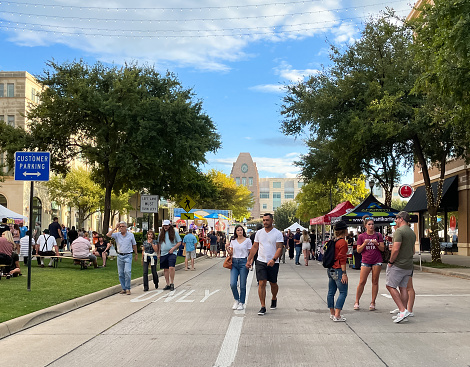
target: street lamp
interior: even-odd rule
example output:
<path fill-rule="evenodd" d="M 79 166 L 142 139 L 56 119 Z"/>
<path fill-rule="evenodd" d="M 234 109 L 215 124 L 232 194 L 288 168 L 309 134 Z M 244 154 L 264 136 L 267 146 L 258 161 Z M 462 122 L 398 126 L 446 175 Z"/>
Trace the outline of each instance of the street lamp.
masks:
<path fill-rule="evenodd" d="M 373 189 L 375 185 L 375 182 L 373 178 L 371 178 L 369 182 L 369 185 L 371 190 L 371 194 L 373 193 Z"/>

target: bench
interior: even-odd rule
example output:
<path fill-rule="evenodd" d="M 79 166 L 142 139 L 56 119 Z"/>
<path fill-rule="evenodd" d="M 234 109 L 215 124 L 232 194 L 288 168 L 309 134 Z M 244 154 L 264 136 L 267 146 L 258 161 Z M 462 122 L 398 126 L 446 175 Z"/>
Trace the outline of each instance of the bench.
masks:
<path fill-rule="evenodd" d="M 79 261 L 81 270 L 87 269 L 87 264 L 85 263 L 90 261 L 89 259 L 77 258 L 76 258 L 72 256 L 47 256 L 35 255 L 37 259 L 38 258 L 49 258 L 53 259 L 53 267 L 57 269 L 59 260 L 66 259 L 71 259 L 74 261 Z"/>

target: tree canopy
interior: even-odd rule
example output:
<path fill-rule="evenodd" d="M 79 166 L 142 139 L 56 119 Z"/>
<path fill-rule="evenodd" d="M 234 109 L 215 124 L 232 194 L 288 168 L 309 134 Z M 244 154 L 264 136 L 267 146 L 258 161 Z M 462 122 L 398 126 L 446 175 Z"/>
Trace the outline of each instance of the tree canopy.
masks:
<path fill-rule="evenodd" d="M 220 145 L 220 138 L 212 121 L 203 110 L 201 101 L 196 100 L 192 89 L 185 89 L 173 74 L 160 75 L 153 67 L 127 64 L 122 67 L 104 65 L 100 63 L 89 65 L 82 61 L 59 64 L 49 60 L 46 70 L 37 79 L 44 87 L 40 97 L 41 103 L 34 107 L 27 116 L 30 121 L 31 141 L 29 146 L 34 149 L 51 151 L 51 167 L 57 172 L 66 173 L 71 161 L 78 158 L 84 160 L 92 169 L 93 179 L 105 189 L 103 228 L 108 228 L 111 205 L 112 190 L 130 189 L 137 190 L 147 189 L 150 193 L 168 196 L 184 191 L 200 173 L 198 168 L 201 163 L 205 163 L 205 153 L 216 151 Z"/>

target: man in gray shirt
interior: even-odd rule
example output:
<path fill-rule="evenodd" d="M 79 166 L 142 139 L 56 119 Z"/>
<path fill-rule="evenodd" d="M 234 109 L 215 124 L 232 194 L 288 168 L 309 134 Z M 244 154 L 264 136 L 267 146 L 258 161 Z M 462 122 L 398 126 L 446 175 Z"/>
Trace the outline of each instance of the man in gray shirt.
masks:
<path fill-rule="evenodd" d="M 106 235 L 115 239 L 117 247 L 117 254 L 118 252 L 117 261 L 119 279 L 122 289 L 120 293 L 130 295 L 131 272 L 132 264 L 132 252 L 135 252 L 135 260 L 138 260 L 137 245 L 133 233 L 127 231 L 127 223 L 122 221 L 116 226 L 115 230 L 119 230 L 119 232 L 114 233 L 112 228 Z"/>

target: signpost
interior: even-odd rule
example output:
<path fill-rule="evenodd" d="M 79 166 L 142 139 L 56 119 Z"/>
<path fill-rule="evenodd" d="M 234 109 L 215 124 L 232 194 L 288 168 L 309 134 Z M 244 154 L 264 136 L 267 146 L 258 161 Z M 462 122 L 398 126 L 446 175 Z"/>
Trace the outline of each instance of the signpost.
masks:
<path fill-rule="evenodd" d="M 158 211 L 158 207 L 159 195 L 141 195 L 141 200 L 140 211 L 143 213 L 157 213 Z"/>
<path fill-rule="evenodd" d="M 194 213 L 181 213 L 181 220 L 194 220 Z"/>
<path fill-rule="evenodd" d="M 31 181 L 30 194 L 29 230 L 30 234 L 29 237 L 29 246 L 28 269 L 27 290 L 31 291 L 31 262 L 33 230 L 34 226 L 33 221 L 33 207 L 34 181 L 49 181 L 50 175 L 50 152 L 15 152 L 15 158 L 14 179 L 17 181 Z"/>
<path fill-rule="evenodd" d="M 186 213 L 181 213 L 180 215 L 180 219 L 183 220 L 194 220 L 194 213 L 189 213 L 189 212 L 196 204 L 194 200 L 187 195 L 180 201 L 179 205 L 182 209 L 186 211 Z M 189 221 L 188 223 L 188 230 L 189 228 Z"/>

